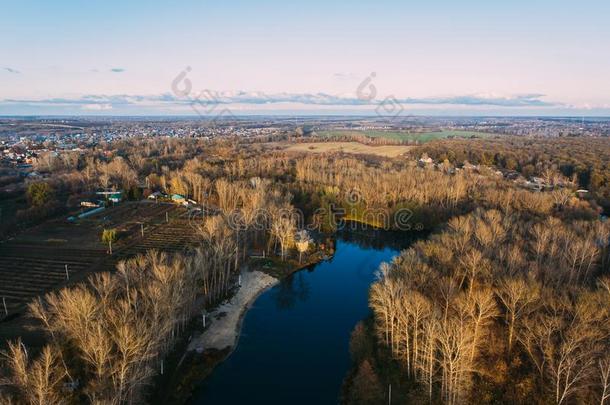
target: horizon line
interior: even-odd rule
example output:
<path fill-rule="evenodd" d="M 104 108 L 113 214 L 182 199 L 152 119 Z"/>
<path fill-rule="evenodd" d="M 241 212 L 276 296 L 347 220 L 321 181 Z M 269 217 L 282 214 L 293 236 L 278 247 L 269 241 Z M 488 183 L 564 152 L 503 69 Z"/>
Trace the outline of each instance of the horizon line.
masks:
<path fill-rule="evenodd" d="M 286 114 L 282 113 L 264 114 L 254 113 L 252 114 L 234 114 L 230 117 L 211 117 L 196 115 L 164 114 L 52 114 L 0 114 L 0 119 L 9 118 L 181 118 L 206 121 L 216 121 L 229 122 L 233 119 L 249 118 L 256 117 L 278 117 L 285 118 L 290 117 L 294 118 L 329 117 L 378 119 L 384 121 L 398 121 L 410 118 L 552 118 L 575 119 L 610 119 L 610 115 L 556 115 L 551 114 L 547 115 L 543 114 L 519 115 L 486 114 L 414 114 L 386 117 L 373 114 L 338 114 L 334 113 L 298 114 Z"/>

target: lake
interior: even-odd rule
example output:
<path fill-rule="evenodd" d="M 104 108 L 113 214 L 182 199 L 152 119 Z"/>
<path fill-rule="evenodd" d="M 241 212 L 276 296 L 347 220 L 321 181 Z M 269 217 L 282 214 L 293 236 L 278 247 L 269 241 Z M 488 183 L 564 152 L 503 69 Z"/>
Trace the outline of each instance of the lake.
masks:
<path fill-rule="evenodd" d="M 368 303 L 368 289 L 380 264 L 390 260 L 409 243 L 402 234 L 399 240 L 386 232 L 367 232 L 345 231 L 337 235 L 336 251 L 333 258 L 291 275 L 259 297 L 244 318 L 241 337 L 235 350 L 228 359 L 218 366 L 195 393 L 193 404 L 327 404 L 337 404 L 342 382 L 351 364 L 348 347 L 351 332 L 356 324 L 370 314 Z"/>

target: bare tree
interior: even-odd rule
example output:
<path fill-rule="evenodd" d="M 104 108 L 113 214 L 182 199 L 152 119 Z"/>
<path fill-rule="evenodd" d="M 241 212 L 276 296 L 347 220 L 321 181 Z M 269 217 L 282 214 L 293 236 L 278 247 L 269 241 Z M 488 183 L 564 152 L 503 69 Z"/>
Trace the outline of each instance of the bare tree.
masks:
<path fill-rule="evenodd" d="M 302 261 L 302 254 L 306 252 L 309 248 L 312 241 L 308 234 L 306 230 L 302 230 L 297 233 L 296 238 L 295 245 L 299 253 L 299 265 Z"/>
<path fill-rule="evenodd" d="M 287 249 L 293 245 L 296 231 L 296 225 L 291 210 L 287 209 L 273 210 L 272 214 L 271 233 L 275 239 L 280 245 L 282 261 L 284 260 Z"/>
<path fill-rule="evenodd" d="M 529 284 L 534 284 L 531 288 L 526 281 L 521 278 L 509 278 L 501 281 L 498 286 L 496 293 L 498 297 L 503 305 L 505 314 L 505 319 L 508 329 L 507 336 L 508 340 L 507 344 L 508 354 L 510 354 L 515 336 L 515 330 L 517 323 L 522 317 L 535 308 L 536 303 L 539 298 L 539 290 L 532 279 Z"/>
<path fill-rule="evenodd" d="M 472 369 L 470 361 L 470 354 L 472 351 L 473 340 L 472 329 L 461 315 L 452 316 L 441 326 L 438 340 L 439 344 L 440 364 L 442 377 L 443 399 L 449 404 L 457 404 L 464 401 L 464 397 L 470 388 L 471 382 L 471 373 Z"/>
<path fill-rule="evenodd" d="M 600 382 L 601 391 L 599 404 L 604 405 L 609 398 L 610 400 L 610 359 L 608 355 L 606 355 L 605 358 L 598 360 L 598 370 Z"/>
<path fill-rule="evenodd" d="M 28 352 L 22 342 L 19 340 L 15 342 L 8 342 L 8 351 L 0 353 L 7 363 L 10 373 L 4 380 L 0 380 L 0 383 L 12 386 L 17 390 L 19 399 L 25 403 L 41 405 L 67 403 L 68 399 L 61 390 L 66 373 L 59 361 L 57 350 L 50 346 L 44 346 L 38 358 L 30 361 Z"/>
<path fill-rule="evenodd" d="M 472 321 L 472 347 L 469 361 L 472 363 L 479 348 L 480 344 L 480 336 L 483 332 L 491 323 L 498 313 L 497 305 L 494 299 L 494 296 L 491 290 L 488 288 L 475 291 L 469 298 L 466 304 L 467 310 Z"/>

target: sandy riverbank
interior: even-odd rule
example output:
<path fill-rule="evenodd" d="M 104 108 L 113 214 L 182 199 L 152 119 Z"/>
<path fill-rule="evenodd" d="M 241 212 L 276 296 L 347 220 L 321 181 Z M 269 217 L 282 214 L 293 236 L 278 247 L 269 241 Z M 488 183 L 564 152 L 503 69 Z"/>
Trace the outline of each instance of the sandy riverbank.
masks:
<path fill-rule="evenodd" d="M 207 315 L 205 323 L 209 322 L 204 332 L 192 339 L 188 346 L 189 351 L 198 351 L 212 349 L 222 350 L 228 347 L 234 347 L 238 339 L 240 332 L 242 319 L 248 309 L 260 294 L 269 288 L 278 283 L 278 279 L 259 271 L 247 271 L 242 273 L 241 286 L 235 295 L 225 302 L 220 305 L 212 312 Z"/>
<path fill-rule="evenodd" d="M 311 255 L 308 262 L 299 265 L 284 263 L 288 266 L 272 267 L 278 271 L 276 277 L 257 270 L 253 271 L 242 270 L 241 286 L 229 300 L 227 300 L 206 315 L 206 329 L 202 332 L 197 332 L 189 339 L 187 346 L 177 364 L 172 379 L 162 387 L 160 401 L 154 402 L 158 404 L 173 403 L 187 403 L 201 382 L 208 377 L 215 367 L 227 358 L 237 346 L 242 326 L 242 322 L 248 310 L 260 295 L 270 288 L 279 283 L 279 279 L 324 260 L 324 254 Z M 197 321 L 201 326 L 201 316 Z"/>

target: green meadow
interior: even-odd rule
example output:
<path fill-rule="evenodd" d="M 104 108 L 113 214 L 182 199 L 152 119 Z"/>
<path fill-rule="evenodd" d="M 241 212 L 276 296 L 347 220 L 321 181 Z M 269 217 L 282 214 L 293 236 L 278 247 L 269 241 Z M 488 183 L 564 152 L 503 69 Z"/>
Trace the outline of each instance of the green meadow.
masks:
<path fill-rule="evenodd" d="M 370 130 L 359 131 L 351 130 L 333 130 L 329 131 L 321 131 L 317 134 L 322 137 L 329 137 L 331 138 L 351 135 L 356 136 L 365 136 L 373 138 L 383 138 L 402 141 L 409 140 L 416 140 L 420 142 L 427 142 L 433 140 L 454 137 L 466 138 L 479 137 L 485 137 L 493 135 L 488 133 L 470 131 L 454 130 L 444 130 L 440 131 L 416 133 L 401 131 L 392 131 Z"/>

